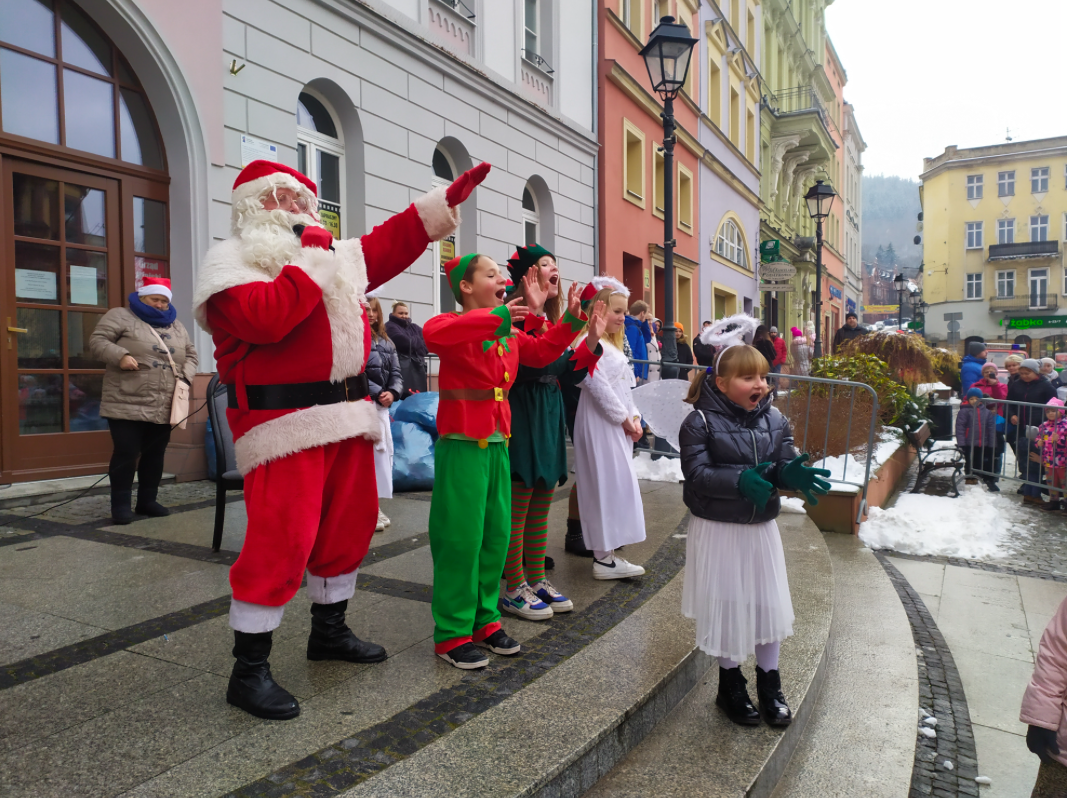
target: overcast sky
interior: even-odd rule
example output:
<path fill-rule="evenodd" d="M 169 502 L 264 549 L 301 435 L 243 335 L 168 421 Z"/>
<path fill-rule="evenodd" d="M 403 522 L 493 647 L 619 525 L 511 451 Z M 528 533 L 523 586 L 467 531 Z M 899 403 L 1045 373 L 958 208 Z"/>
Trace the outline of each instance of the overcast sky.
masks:
<path fill-rule="evenodd" d="M 940 155 L 949 144 L 967 147 L 1004 143 L 1007 127 L 1015 141 L 1067 135 L 1067 61 L 1062 38 L 1067 28 L 1067 0 L 837 0 L 826 10 L 826 25 L 848 77 L 844 98 L 855 106 L 858 126 L 868 147 L 862 158 L 867 175 L 886 174 L 918 179 L 924 158 Z"/>

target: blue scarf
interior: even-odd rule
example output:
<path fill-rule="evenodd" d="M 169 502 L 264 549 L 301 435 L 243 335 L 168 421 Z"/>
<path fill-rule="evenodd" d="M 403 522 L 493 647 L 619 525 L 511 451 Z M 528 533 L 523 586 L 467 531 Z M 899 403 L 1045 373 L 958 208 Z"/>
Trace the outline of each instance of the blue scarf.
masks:
<path fill-rule="evenodd" d="M 174 305 L 169 305 L 167 311 L 161 311 L 142 302 L 138 293 L 134 292 L 128 296 L 130 310 L 139 318 L 152 326 L 160 328 L 170 326 L 176 319 L 176 309 Z"/>

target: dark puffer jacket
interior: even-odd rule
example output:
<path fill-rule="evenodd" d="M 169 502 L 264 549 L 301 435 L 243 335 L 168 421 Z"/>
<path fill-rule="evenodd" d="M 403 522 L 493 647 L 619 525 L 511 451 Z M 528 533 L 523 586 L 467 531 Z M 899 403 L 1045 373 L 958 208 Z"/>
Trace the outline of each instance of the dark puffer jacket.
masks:
<path fill-rule="evenodd" d="M 742 472 L 767 461 L 774 464 L 763 477 L 779 488 L 779 469 L 797 456 L 790 426 L 780 411 L 772 406 L 772 396 L 768 395 L 752 412 L 745 411 L 718 391 L 710 377 L 705 377 L 702 394 L 695 406 L 695 411 L 687 417 L 680 430 L 681 461 L 684 477 L 683 500 L 693 514 L 706 520 L 730 523 L 761 523 L 776 518 L 780 511 L 780 496 L 775 492 L 762 512 L 739 492 L 738 483 Z"/>
<path fill-rule="evenodd" d="M 371 394 L 377 403 L 379 394 L 386 390 L 390 391 L 393 395 L 393 402 L 399 400 L 403 391 L 403 382 L 400 365 L 395 345 L 391 340 L 375 336 L 372 340 L 371 348 L 365 369 L 368 380 Z"/>

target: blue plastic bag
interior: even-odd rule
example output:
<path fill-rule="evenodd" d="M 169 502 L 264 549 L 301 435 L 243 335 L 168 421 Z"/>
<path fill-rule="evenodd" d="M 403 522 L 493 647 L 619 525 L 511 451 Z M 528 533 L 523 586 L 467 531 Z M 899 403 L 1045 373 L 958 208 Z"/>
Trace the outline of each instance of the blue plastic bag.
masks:
<path fill-rule="evenodd" d="M 395 412 L 391 414 L 395 421 L 404 422 L 410 422 L 418 425 L 431 434 L 436 440 L 436 418 L 438 409 L 439 397 L 438 392 L 426 392 L 413 394 L 392 406 L 397 408 Z"/>
<path fill-rule="evenodd" d="M 394 420 L 391 425 L 394 448 L 393 475 L 393 487 L 395 492 L 420 491 L 432 490 L 434 481 L 434 437 L 425 429 L 416 423 Z"/>

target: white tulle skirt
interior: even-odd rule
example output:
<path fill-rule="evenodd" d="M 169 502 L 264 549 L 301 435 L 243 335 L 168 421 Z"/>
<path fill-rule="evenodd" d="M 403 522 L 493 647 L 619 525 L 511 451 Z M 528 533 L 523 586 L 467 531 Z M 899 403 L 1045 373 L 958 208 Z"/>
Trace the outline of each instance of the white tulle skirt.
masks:
<path fill-rule="evenodd" d="M 375 444 L 373 453 L 378 493 L 378 498 L 393 499 L 393 481 L 392 474 L 394 450 L 391 429 L 391 422 L 388 409 L 376 404 L 382 438 Z"/>
<path fill-rule="evenodd" d="M 773 520 L 758 524 L 740 524 L 713 522 L 693 516 L 689 523 L 682 603 L 683 615 L 696 620 L 696 641 L 699 648 L 709 655 L 742 662 L 755 652 L 755 645 L 780 641 L 793 634 L 794 614 L 790 596 L 783 549 L 778 528 Z"/>

